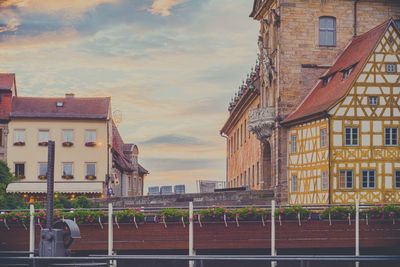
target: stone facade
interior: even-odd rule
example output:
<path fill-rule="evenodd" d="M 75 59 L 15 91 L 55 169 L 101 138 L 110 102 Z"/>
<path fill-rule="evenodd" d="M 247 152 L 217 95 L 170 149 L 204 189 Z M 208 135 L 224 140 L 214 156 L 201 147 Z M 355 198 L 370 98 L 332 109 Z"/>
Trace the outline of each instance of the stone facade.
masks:
<path fill-rule="evenodd" d="M 249 116 L 251 117 L 250 113 L 260 107 L 259 82 L 259 76 L 255 74 L 258 69 L 258 64 L 249 76 L 244 84 L 240 86 L 237 94 L 230 104 L 229 110 L 231 115 L 221 130 L 221 135 L 225 136 L 227 141 L 227 162 L 226 185 L 230 188 L 246 186 L 251 189 L 264 189 L 263 181 L 260 174 L 261 158 L 260 143 L 255 134 L 251 133 L 247 128 Z M 252 115 L 261 115 L 257 113 Z"/>
<path fill-rule="evenodd" d="M 261 154 L 263 164 L 262 179 L 267 181 L 268 188 L 274 189 L 278 200 L 287 203 L 287 156 L 287 143 L 288 130 L 280 124 L 302 101 L 315 83 L 330 66 L 339 54 L 346 46 L 353 36 L 361 34 L 392 17 L 399 18 L 400 14 L 400 2 L 393 0 L 371 1 L 333 0 L 255 0 L 250 17 L 260 22 L 260 34 L 258 40 L 260 68 L 260 109 L 275 110 L 274 126 L 261 121 L 257 127 L 257 122 L 250 128 L 257 129 L 268 127 L 273 129 L 263 129 L 271 136 L 261 136 Z M 320 21 L 321 17 L 333 18 L 335 22 L 335 41 L 333 45 L 327 46 L 320 45 Z"/>

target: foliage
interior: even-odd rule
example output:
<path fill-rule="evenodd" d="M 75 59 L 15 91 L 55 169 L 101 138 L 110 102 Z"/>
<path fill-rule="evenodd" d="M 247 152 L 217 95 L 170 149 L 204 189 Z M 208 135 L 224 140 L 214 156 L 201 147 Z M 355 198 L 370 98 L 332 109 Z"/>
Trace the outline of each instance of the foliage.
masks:
<path fill-rule="evenodd" d="M 311 212 L 311 211 L 304 208 L 300 206 L 296 205 L 297 206 L 294 206 L 282 208 L 276 211 L 276 215 L 280 215 L 282 219 L 290 220 L 294 220 L 298 219 L 298 215 L 300 215 L 300 219 L 307 219 L 309 216 Z"/>
<path fill-rule="evenodd" d="M 77 198 L 72 201 L 72 206 L 75 208 L 91 208 L 93 207 L 93 203 L 87 197 L 83 196 L 78 196 Z"/>
<path fill-rule="evenodd" d="M 165 208 L 160 211 L 158 215 L 162 217 L 164 217 L 166 222 L 176 222 L 181 221 L 182 217 L 187 221 L 188 217 L 188 211 L 186 210 L 174 208 Z"/>
<path fill-rule="evenodd" d="M 29 223 L 30 217 L 29 212 L 19 211 L 11 211 L 13 212 L 3 213 L 5 214 L 0 214 L 0 219 L 6 219 L 7 224 L 16 223 Z"/>
<path fill-rule="evenodd" d="M 367 211 L 363 211 L 361 216 L 363 217 L 367 214 L 369 218 L 374 219 L 383 219 L 381 220 L 388 219 L 399 219 L 400 217 L 400 207 L 392 204 L 388 204 L 390 205 L 377 205 L 370 208 Z"/>
<path fill-rule="evenodd" d="M 91 210 L 86 210 L 78 209 L 76 210 L 72 210 L 68 212 L 61 212 L 61 216 L 62 215 L 64 219 L 68 219 L 75 220 L 77 224 L 87 224 L 98 223 L 99 217 L 101 220 L 106 217 L 106 215 L 103 211 Z"/>
<path fill-rule="evenodd" d="M 228 211 L 228 215 L 229 219 L 235 220 L 237 215 L 239 221 L 259 221 L 263 218 L 264 218 L 271 213 L 265 209 L 258 208 L 252 207 L 246 207 L 237 209 L 230 210 Z"/>
<path fill-rule="evenodd" d="M 223 221 L 224 219 L 224 214 L 226 214 L 226 209 L 222 207 L 212 207 L 214 208 L 202 209 L 204 210 L 199 210 L 196 214 L 200 215 L 202 221 Z"/>
<path fill-rule="evenodd" d="M 116 217 L 118 222 L 125 223 L 133 223 L 135 217 L 136 223 L 144 221 L 144 214 L 141 212 L 134 209 L 128 209 L 126 210 L 116 211 L 115 213 L 115 217 Z"/>
<path fill-rule="evenodd" d="M 6 191 L 8 184 L 16 180 L 16 178 L 11 174 L 10 170 L 5 162 L 1 161 L 0 162 L 0 209 L 16 209 L 23 208 L 26 206 L 22 198 L 15 194 L 7 194 Z"/>
<path fill-rule="evenodd" d="M 340 206 L 330 206 L 322 211 L 320 214 L 321 218 L 324 219 L 328 219 L 330 214 L 331 219 L 336 220 L 343 220 L 347 219 L 349 214 L 351 216 L 355 214 L 355 209 L 352 205 L 352 207 Z"/>
<path fill-rule="evenodd" d="M 72 202 L 64 195 L 58 195 L 58 196 L 54 198 L 54 208 L 59 209 L 69 209 L 73 207 Z"/>

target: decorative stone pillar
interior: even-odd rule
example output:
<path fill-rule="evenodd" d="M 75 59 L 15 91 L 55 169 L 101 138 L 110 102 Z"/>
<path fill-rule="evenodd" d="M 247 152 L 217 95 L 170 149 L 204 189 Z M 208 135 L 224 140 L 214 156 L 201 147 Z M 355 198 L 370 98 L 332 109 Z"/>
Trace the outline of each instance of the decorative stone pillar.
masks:
<path fill-rule="evenodd" d="M 268 142 L 268 140 L 271 136 L 275 125 L 275 107 L 267 107 L 265 108 L 260 108 L 254 109 L 249 112 L 248 125 L 248 130 L 252 132 L 256 135 L 257 139 L 264 143 Z"/>

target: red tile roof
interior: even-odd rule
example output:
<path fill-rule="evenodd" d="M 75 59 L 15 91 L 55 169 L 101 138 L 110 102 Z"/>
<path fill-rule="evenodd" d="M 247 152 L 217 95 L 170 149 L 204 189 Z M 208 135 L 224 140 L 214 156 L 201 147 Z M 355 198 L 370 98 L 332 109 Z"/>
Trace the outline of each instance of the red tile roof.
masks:
<path fill-rule="evenodd" d="M 286 124 L 294 124 L 298 122 L 302 122 L 310 119 L 318 117 L 324 114 L 347 94 L 364 65 L 382 37 L 386 30 L 392 22 L 392 20 L 388 20 L 367 32 L 359 36 L 353 38 L 342 53 L 338 57 L 332 67 L 327 71 L 323 77 L 333 76 L 332 77 L 328 84 L 324 85 L 322 80 L 318 81 L 314 87 L 299 106 L 281 123 Z M 348 77 L 344 80 L 341 72 L 355 64 L 356 64 Z"/>
<path fill-rule="evenodd" d="M 11 73 L 0 73 L 0 90 L 11 90 L 13 86 L 15 83 L 15 74 Z"/>
<path fill-rule="evenodd" d="M 66 119 L 89 119 L 104 120 L 108 118 L 110 106 L 110 97 L 82 98 L 75 97 L 57 98 L 26 97 L 14 97 L 12 101 L 12 107 L 10 117 L 13 118 L 33 118 Z M 63 106 L 58 108 L 57 104 L 58 102 L 62 102 Z"/>

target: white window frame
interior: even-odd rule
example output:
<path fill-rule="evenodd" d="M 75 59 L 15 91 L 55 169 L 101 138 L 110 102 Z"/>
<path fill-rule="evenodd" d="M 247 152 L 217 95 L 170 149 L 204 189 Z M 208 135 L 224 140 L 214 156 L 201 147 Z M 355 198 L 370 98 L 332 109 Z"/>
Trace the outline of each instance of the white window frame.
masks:
<path fill-rule="evenodd" d="M 297 153 L 297 136 L 296 134 L 292 134 L 290 138 L 291 141 L 290 148 L 291 153 Z"/>
<path fill-rule="evenodd" d="M 291 192 L 298 192 L 298 179 L 297 174 L 293 174 L 291 177 Z"/>
<path fill-rule="evenodd" d="M 26 130 L 24 129 L 14 129 L 14 143 L 19 142 L 26 142 Z M 22 133 L 22 137 L 21 141 L 18 137 L 20 137 L 16 134 L 19 132 Z"/>
<path fill-rule="evenodd" d="M 50 139 L 50 130 L 48 129 L 39 129 L 38 132 L 38 142 L 40 143 L 44 142 L 48 142 Z M 42 138 L 41 134 L 43 133 L 47 133 L 47 138 Z"/>
<path fill-rule="evenodd" d="M 362 188 L 365 189 L 375 189 L 376 187 L 376 171 L 372 169 L 370 170 L 362 170 L 361 172 L 361 176 Z M 371 180 L 371 176 L 373 179 L 373 186 L 374 187 L 370 186 Z M 366 186 L 364 186 L 364 178 L 366 178 L 367 179 L 366 184 Z"/>
<path fill-rule="evenodd" d="M 46 177 L 47 173 L 47 162 L 39 162 L 38 165 L 38 176 L 43 175 L 45 175 Z M 41 171 L 41 165 L 45 165 L 46 167 L 46 173 L 42 174 Z"/>
<path fill-rule="evenodd" d="M 63 129 L 62 132 L 62 142 L 69 142 L 73 143 L 74 141 L 74 130 L 72 129 Z M 67 132 L 71 132 L 72 133 L 72 137 L 71 140 L 68 140 L 64 137 L 66 137 L 65 133 Z"/>
<path fill-rule="evenodd" d="M 320 147 L 326 147 L 327 145 L 327 128 L 321 128 L 320 131 Z"/>
<path fill-rule="evenodd" d="M 97 131 L 94 129 L 86 129 L 85 132 L 85 143 L 92 142 L 97 142 Z M 90 138 L 93 136 L 89 133 L 94 133 L 94 140 Z"/>
<path fill-rule="evenodd" d="M 86 162 L 85 165 L 85 174 L 86 176 L 90 175 L 97 176 L 97 163 L 95 162 Z M 88 171 L 88 165 L 94 165 L 94 174 L 89 174 Z"/>
<path fill-rule="evenodd" d="M 339 189 L 353 189 L 354 185 L 354 171 L 352 170 L 339 170 Z M 344 173 L 344 187 L 341 186 L 341 181 L 342 173 Z M 349 182 L 349 178 L 351 178 L 351 187 L 348 186 Z M 352 175 L 349 175 L 350 174 Z"/>
<path fill-rule="evenodd" d="M 328 173 L 327 171 L 322 171 L 321 174 L 321 186 L 322 190 L 325 190 L 329 188 L 329 184 Z"/>
<path fill-rule="evenodd" d="M 385 127 L 384 132 L 384 142 L 385 146 L 397 146 L 399 142 L 399 131 L 397 127 Z M 389 138 L 387 138 L 388 133 L 386 132 L 389 131 Z M 388 143 L 386 142 L 389 141 Z"/>
<path fill-rule="evenodd" d="M 73 162 L 62 162 L 62 168 L 61 173 L 62 171 L 62 176 L 65 175 L 70 175 L 74 176 L 74 166 Z M 67 174 L 64 174 L 64 166 L 68 164 L 72 165 L 71 166 L 71 173 L 69 174 L 65 173 Z"/>
<path fill-rule="evenodd" d="M 344 132 L 344 140 L 345 146 L 358 146 L 359 142 L 359 129 L 358 127 L 348 126 L 350 127 L 345 127 Z M 348 145 L 347 139 L 347 130 L 350 130 L 350 140 L 349 138 L 350 143 Z M 354 141 L 354 131 L 356 131 L 356 138 L 354 143 Z"/>

